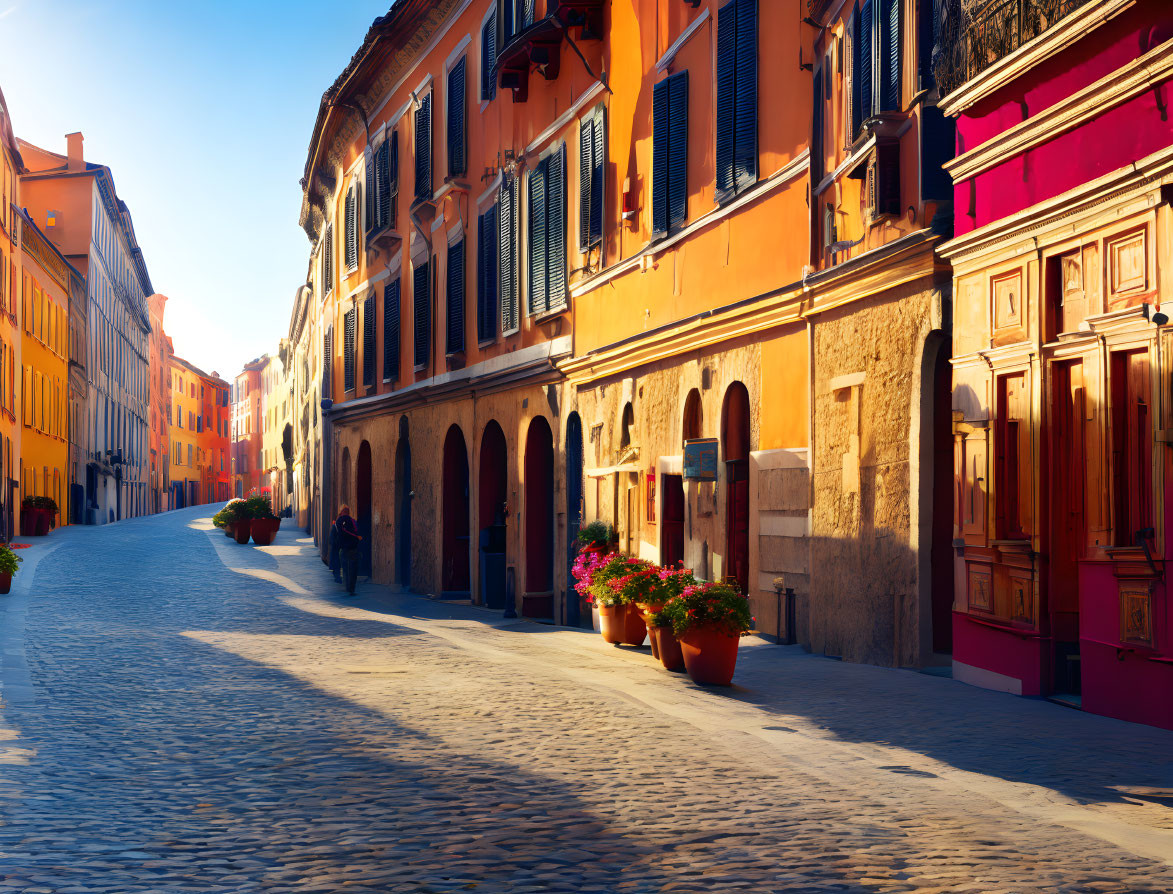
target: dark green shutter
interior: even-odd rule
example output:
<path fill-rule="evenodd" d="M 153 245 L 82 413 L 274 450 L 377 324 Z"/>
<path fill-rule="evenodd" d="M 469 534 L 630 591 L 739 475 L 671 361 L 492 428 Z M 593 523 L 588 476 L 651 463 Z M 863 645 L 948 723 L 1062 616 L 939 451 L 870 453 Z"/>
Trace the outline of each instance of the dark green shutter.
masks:
<path fill-rule="evenodd" d="M 873 0 L 864 0 L 860 10 L 860 47 L 859 51 L 860 65 L 859 73 L 861 105 L 861 123 L 873 116 L 873 93 L 875 80 L 874 57 L 874 29 Z"/>
<path fill-rule="evenodd" d="M 401 304 L 400 300 L 401 280 L 397 277 L 385 286 L 383 305 L 383 379 L 394 381 L 399 378 L 400 354 L 400 324 Z"/>
<path fill-rule="evenodd" d="M 356 309 L 352 307 L 344 316 L 344 391 L 349 392 L 355 388 L 355 363 Z"/>
<path fill-rule="evenodd" d="M 373 294 L 364 300 L 363 307 L 363 383 L 366 388 L 375 385 L 376 358 L 375 299 Z"/>
<path fill-rule="evenodd" d="M 528 304 L 530 314 L 536 314 L 545 311 L 547 306 L 546 242 L 547 238 L 546 191 L 546 175 L 548 168 L 547 162 L 543 161 L 533 169 L 528 178 L 528 220 L 529 224 L 528 243 Z"/>
<path fill-rule="evenodd" d="M 333 399 L 332 386 L 332 377 L 334 350 L 333 345 L 333 331 L 331 326 L 324 335 L 323 342 L 322 373 L 321 395 L 322 399 Z"/>
<path fill-rule="evenodd" d="M 503 333 L 515 330 L 519 327 L 517 252 L 517 229 L 518 181 L 513 178 L 504 178 L 500 189 L 499 212 L 499 290 L 501 306 L 501 325 Z"/>
<path fill-rule="evenodd" d="M 523 4 L 523 27 L 530 27 L 534 22 L 535 8 L 535 4 L 534 0 L 522 0 Z"/>
<path fill-rule="evenodd" d="M 466 114 L 466 57 L 462 57 L 448 74 L 447 117 L 448 173 L 451 178 L 466 174 L 465 130 Z"/>
<path fill-rule="evenodd" d="M 600 107 L 594 118 L 594 126 L 592 131 L 594 139 L 593 156 L 593 167 L 591 177 L 590 216 L 590 243 L 602 242 L 605 175 L 606 141 L 606 110 Z"/>
<path fill-rule="evenodd" d="M 478 254 L 478 339 L 484 341 L 495 338 L 498 321 L 498 307 L 497 286 L 500 260 L 498 248 L 500 236 L 498 218 L 498 205 L 494 203 L 479 219 Z"/>
<path fill-rule="evenodd" d="M 449 246 L 447 255 L 446 278 L 446 353 L 451 354 L 463 351 L 465 346 L 465 242 L 463 238 Z"/>
<path fill-rule="evenodd" d="M 861 89 L 862 77 L 861 32 L 861 21 L 860 10 L 857 3 L 852 19 L 851 28 L 851 41 L 852 45 L 851 60 L 851 132 L 848 138 L 848 143 L 853 142 L 858 135 L 863 122 L 862 111 L 862 93 Z"/>
<path fill-rule="evenodd" d="M 547 307 L 552 309 L 565 306 L 567 291 L 567 241 L 566 237 L 567 221 L 565 164 L 565 147 L 563 143 L 547 160 L 546 198 L 547 220 L 547 248 L 546 252 L 547 268 Z"/>
<path fill-rule="evenodd" d="M 423 367 L 428 363 L 430 355 L 431 318 L 430 264 L 427 260 L 413 268 L 413 315 L 414 337 L 414 365 Z"/>
<path fill-rule="evenodd" d="M 377 228 L 377 211 L 375 202 L 378 192 L 377 151 L 371 151 L 365 151 L 365 179 L 364 204 L 365 230 L 368 234 Z"/>
<path fill-rule="evenodd" d="M 357 234 L 356 229 L 357 207 L 354 185 L 346 193 L 344 205 L 344 242 L 345 262 L 347 270 L 351 270 L 357 266 Z"/>
<path fill-rule="evenodd" d="M 491 20 L 483 26 L 481 38 L 481 99 L 486 102 L 495 98 L 496 90 L 495 64 L 496 60 L 496 30 L 495 23 Z"/>
<path fill-rule="evenodd" d="M 579 251 L 585 253 L 591 245 L 590 235 L 591 229 L 590 224 L 592 205 L 591 179 L 594 166 L 593 160 L 594 144 L 594 117 L 581 120 L 580 125 L 579 170 L 579 230 L 578 241 Z"/>
<path fill-rule="evenodd" d="M 737 39 L 737 0 L 729 0 L 718 12 L 717 35 L 715 137 L 716 141 L 716 178 L 715 197 L 717 202 L 724 202 L 735 195 L 734 157 L 735 137 L 735 110 Z"/>
<path fill-rule="evenodd" d="M 391 143 L 395 142 L 396 133 L 391 133 L 380 147 L 376 155 L 376 165 L 378 190 L 377 205 L 377 226 L 381 229 L 391 224 L 391 205 L 392 187 L 390 169 L 390 154 Z"/>
<path fill-rule="evenodd" d="M 900 98 L 901 55 L 900 34 L 900 0 L 880 0 L 880 35 L 879 56 L 881 63 L 879 70 L 880 86 L 880 111 L 898 111 L 901 105 Z"/>
<path fill-rule="evenodd" d="M 673 229 L 684 225 L 687 219 L 687 145 L 688 123 L 688 72 L 684 71 L 669 79 L 669 102 L 670 116 L 669 127 L 668 190 L 668 228 Z"/>
<path fill-rule="evenodd" d="M 757 154 L 758 80 L 758 46 L 757 37 L 758 27 L 757 0 L 737 0 L 737 18 L 735 94 L 734 180 L 736 189 L 740 191 L 756 183 L 758 174 Z"/>
<path fill-rule="evenodd" d="M 415 113 L 415 197 L 418 200 L 430 200 L 432 196 L 431 137 L 431 94 L 429 93 L 420 98 L 420 104 Z"/>
<path fill-rule="evenodd" d="M 823 167 L 824 161 L 824 106 L 825 102 L 823 94 L 824 69 L 820 68 L 815 72 L 814 81 L 812 113 L 812 133 L 810 163 L 810 177 L 812 188 L 817 188 L 824 175 Z"/>
<path fill-rule="evenodd" d="M 668 227 L 668 169 L 669 147 L 669 98 L 668 79 L 655 84 L 653 90 L 653 154 L 652 177 L 652 228 L 654 236 L 666 234 Z"/>

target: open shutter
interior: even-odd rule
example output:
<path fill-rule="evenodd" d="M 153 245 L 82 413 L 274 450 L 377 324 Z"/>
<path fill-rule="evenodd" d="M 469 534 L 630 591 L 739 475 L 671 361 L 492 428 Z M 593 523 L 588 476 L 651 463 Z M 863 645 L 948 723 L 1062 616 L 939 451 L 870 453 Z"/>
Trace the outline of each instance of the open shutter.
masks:
<path fill-rule="evenodd" d="M 400 352 L 401 281 L 398 277 L 388 283 L 384 289 L 383 312 L 383 379 L 391 381 L 399 379 Z"/>
<path fill-rule="evenodd" d="M 860 8 L 859 43 L 859 52 L 860 66 L 859 70 L 860 92 L 861 124 L 873 115 L 874 108 L 873 99 L 875 82 L 873 0 L 865 0 Z"/>
<path fill-rule="evenodd" d="M 364 300 L 363 307 L 363 383 L 366 388 L 375 385 L 376 359 L 375 299 L 373 294 Z"/>
<path fill-rule="evenodd" d="M 880 111 L 896 111 L 900 109 L 901 46 L 900 41 L 900 0 L 880 0 L 880 40 L 878 57 L 882 61 L 879 68 L 880 88 Z"/>
<path fill-rule="evenodd" d="M 593 155 L 593 167 L 591 177 L 590 216 L 590 230 L 589 239 L 592 244 L 602 242 L 606 146 L 606 110 L 600 107 L 594 118 L 593 135 L 594 140 Z"/>
<path fill-rule="evenodd" d="M 497 289 L 500 259 L 498 248 L 500 236 L 498 218 L 499 204 L 494 204 L 480 217 L 478 245 L 478 339 L 483 341 L 495 338 L 498 321 L 498 304 Z"/>
<path fill-rule="evenodd" d="M 683 226 L 687 219 L 687 144 L 688 122 L 688 72 L 684 71 L 669 79 L 669 108 L 670 112 L 668 174 L 668 227 L 672 229 Z"/>
<path fill-rule="evenodd" d="M 377 208 L 376 201 L 378 193 L 378 168 L 376 160 L 378 151 L 373 151 L 368 147 L 365 151 L 365 157 L 364 223 L 365 233 L 370 234 L 377 226 Z"/>
<path fill-rule="evenodd" d="M 531 173 L 528 178 L 528 220 L 529 224 L 528 289 L 529 312 L 533 315 L 547 310 L 547 276 L 546 245 L 547 237 L 546 190 L 546 177 L 548 169 L 548 160 L 543 160 Z"/>
<path fill-rule="evenodd" d="M 863 119 L 862 113 L 861 72 L 862 65 L 861 48 L 861 19 L 860 10 L 857 3 L 854 11 L 851 23 L 851 68 L 850 72 L 851 84 L 850 129 L 847 143 L 851 144 L 859 134 Z"/>
<path fill-rule="evenodd" d="M 355 388 L 355 366 L 356 308 L 351 308 L 344 316 L 344 391 L 349 392 Z"/>
<path fill-rule="evenodd" d="M 501 307 L 501 326 L 503 332 L 510 332 L 519 328 L 516 219 L 518 181 L 513 178 L 507 178 L 502 182 L 499 204 L 499 288 Z"/>
<path fill-rule="evenodd" d="M 735 196 L 734 156 L 735 136 L 735 107 L 737 43 L 737 0 L 730 0 L 718 11 L 717 34 L 716 90 L 716 201 L 723 202 Z"/>
<path fill-rule="evenodd" d="M 529 27 L 534 23 L 535 7 L 535 0 L 522 0 L 523 4 L 523 27 Z"/>
<path fill-rule="evenodd" d="M 496 90 L 495 65 L 496 61 L 496 27 L 492 19 L 483 26 L 481 38 L 481 99 L 486 102 L 495 98 Z"/>
<path fill-rule="evenodd" d="M 548 158 L 548 166 L 546 187 L 547 199 L 547 307 L 552 309 L 565 306 L 567 289 L 567 241 L 566 236 L 567 218 L 565 167 L 565 143 Z"/>
<path fill-rule="evenodd" d="M 462 57 L 450 71 L 448 75 L 447 114 L 448 170 L 450 178 L 466 174 L 465 130 L 466 114 L 466 57 Z"/>
<path fill-rule="evenodd" d="M 413 268 L 413 313 L 414 335 L 414 362 L 416 366 L 424 366 L 429 362 L 431 330 L 430 263 L 425 261 Z"/>
<path fill-rule="evenodd" d="M 420 104 L 415 113 L 415 199 L 420 200 L 430 200 L 432 196 L 431 137 L 431 92 L 420 98 Z"/>
<path fill-rule="evenodd" d="M 757 0 L 737 0 L 736 39 L 734 173 L 735 188 L 740 191 L 757 182 L 758 173 L 757 157 L 758 79 L 758 29 Z"/>
<path fill-rule="evenodd" d="M 578 243 L 579 251 L 585 253 L 591 245 L 590 232 L 590 222 L 592 210 L 592 199 L 591 180 L 594 166 L 593 162 L 594 142 L 594 117 L 582 119 L 580 126 L 579 169 L 579 228 Z"/>
<path fill-rule="evenodd" d="M 655 84 L 653 90 L 653 154 L 652 187 L 652 228 L 654 236 L 666 234 L 668 229 L 668 191 L 669 125 L 669 79 Z"/>
<path fill-rule="evenodd" d="M 823 95 L 824 69 L 820 68 L 815 72 L 814 81 L 812 113 L 812 134 L 810 158 L 810 178 L 812 187 L 817 187 L 824 177 L 824 138 L 823 134 L 824 126 L 823 118 L 825 101 Z"/>
<path fill-rule="evenodd" d="M 465 344 L 465 242 L 463 238 L 448 247 L 446 278 L 446 353 L 451 354 L 463 351 Z"/>

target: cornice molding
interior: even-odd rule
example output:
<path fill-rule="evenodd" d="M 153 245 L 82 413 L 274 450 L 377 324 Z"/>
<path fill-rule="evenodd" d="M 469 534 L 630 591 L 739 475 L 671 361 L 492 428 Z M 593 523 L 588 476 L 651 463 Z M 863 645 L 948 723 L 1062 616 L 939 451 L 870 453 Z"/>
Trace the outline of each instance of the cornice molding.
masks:
<path fill-rule="evenodd" d="M 991 169 L 1013 157 L 1047 142 L 1077 127 L 1149 89 L 1156 83 L 1173 77 L 1173 38 L 1144 55 L 1094 83 L 946 163 L 944 167 L 956 183 Z"/>
<path fill-rule="evenodd" d="M 938 106 L 944 114 L 955 116 L 1004 87 L 1020 76 L 1068 47 L 1136 3 L 1136 0 L 1096 0 L 1071 13 L 1055 25 L 967 81 L 960 87 L 940 99 Z"/>

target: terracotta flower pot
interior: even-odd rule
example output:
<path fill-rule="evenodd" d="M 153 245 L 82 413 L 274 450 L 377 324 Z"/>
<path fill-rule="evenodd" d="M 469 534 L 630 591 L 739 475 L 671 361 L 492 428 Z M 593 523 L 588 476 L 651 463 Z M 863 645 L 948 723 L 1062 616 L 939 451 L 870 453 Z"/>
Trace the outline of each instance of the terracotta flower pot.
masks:
<path fill-rule="evenodd" d="M 266 546 L 271 545 L 280 526 L 280 519 L 275 517 L 267 519 L 254 519 L 251 523 L 251 534 L 254 544 L 261 546 Z"/>
<path fill-rule="evenodd" d="M 248 544 L 251 534 L 251 519 L 244 519 L 236 522 L 234 529 L 234 535 L 235 539 L 238 544 Z"/>
<path fill-rule="evenodd" d="M 670 627 L 650 627 L 648 631 L 651 639 L 654 654 L 658 657 L 665 669 L 671 671 L 684 671 L 684 660 L 680 644 Z"/>
<path fill-rule="evenodd" d="M 34 511 L 37 513 L 36 522 L 36 528 L 35 532 L 37 536 L 47 536 L 51 527 L 52 519 L 52 512 L 44 508 L 39 508 Z"/>
<path fill-rule="evenodd" d="M 643 618 L 637 606 L 629 603 L 626 607 L 626 616 L 624 621 L 623 636 L 621 641 L 625 644 L 633 646 L 642 646 L 647 636 L 647 628 Z"/>
<path fill-rule="evenodd" d="M 655 603 L 651 604 L 643 603 L 634 603 L 644 623 L 649 636 L 653 658 L 660 659 L 659 644 L 656 637 L 651 635 L 652 629 L 652 625 L 651 620 L 653 615 L 662 610 L 664 603 Z"/>
<path fill-rule="evenodd" d="M 236 522 L 232 521 L 227 521 L 224 526 L 225 536 L 230 539 L 234 539 Z"/>
<path fill-rule="evenodd" d="M 600 632 L 605 642 L 616 644 L 622 643 L 626 617 L 626 606 L 622 605 L 609 606 L 605 605 L 597 605 Z"/>
<path fill-rule="evenodd" d="M 7 594 L 10 592 L 12 580 L 12 573 L 0 573 L 0 594 Z"/>
<path fill-rule="evenodd" d="M 685 667 L 692 681 L 704 685 L 730 685 L 734 674 L 740 637 L 710 626 L 697 626 L 687 631 L 679 637 Z"/>

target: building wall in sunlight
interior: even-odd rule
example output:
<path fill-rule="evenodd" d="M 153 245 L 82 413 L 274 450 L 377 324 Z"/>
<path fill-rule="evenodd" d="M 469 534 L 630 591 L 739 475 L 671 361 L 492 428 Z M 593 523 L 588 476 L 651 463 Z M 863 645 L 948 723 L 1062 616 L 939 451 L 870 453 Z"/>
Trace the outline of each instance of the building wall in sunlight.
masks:
<path fill-rule="evenodd" d="M 151 473 L 150 486 L 153 511 L 160 512 L 173 508 L 170 491 L 171 429 L 173 389 L 170 379 L 171 369 L 170 359 L 174 353 L 171 341 L 164 332 L 163 322 L 167 297 L 157 293 L 148 299 L 150 313 L 151 333 L 148 341 L 151 388 L 150 423 L 151 440 L 150 445 Z"/>
<path fill-rule="evenodd" d="M 231 386 L 216 372 L 201 375 L 202 393 L 201 409 L 202 423 L 197 433 L 197 439 L 204 458 L 201 483 L 202 500 L 206 503 L 221 502 L 230 498 L 231 488 L 231 421 L 232 409 L 230 396 Z"/>
<path fill-rule="evenodd" d="M 269 361 L 269 354 L 245 364 L 244 370 L 235 377 L 231 394 L 232 410 L 231 451 L 232 497 L 244 497 L 261 489 L 263 421 L 261 413 L 262 378 Z"/>
<path fill-rule="evenodd" d="M 22 362 L 20 328 L 23 324 L 21 300 L 23 273 L 20 245 L 20 174 L 22 162 L 5 100 L 0 92 L 0 479 L 6 483 L 0 489 L 0 534 L 9 541 L 16 532 L 19 516 L 19 484 L 13 486 L 11 482 L 19 481 L 22 426 L 18 414 L 22 412 L 21 397 L 16 386 L 16 372 Z"/>

